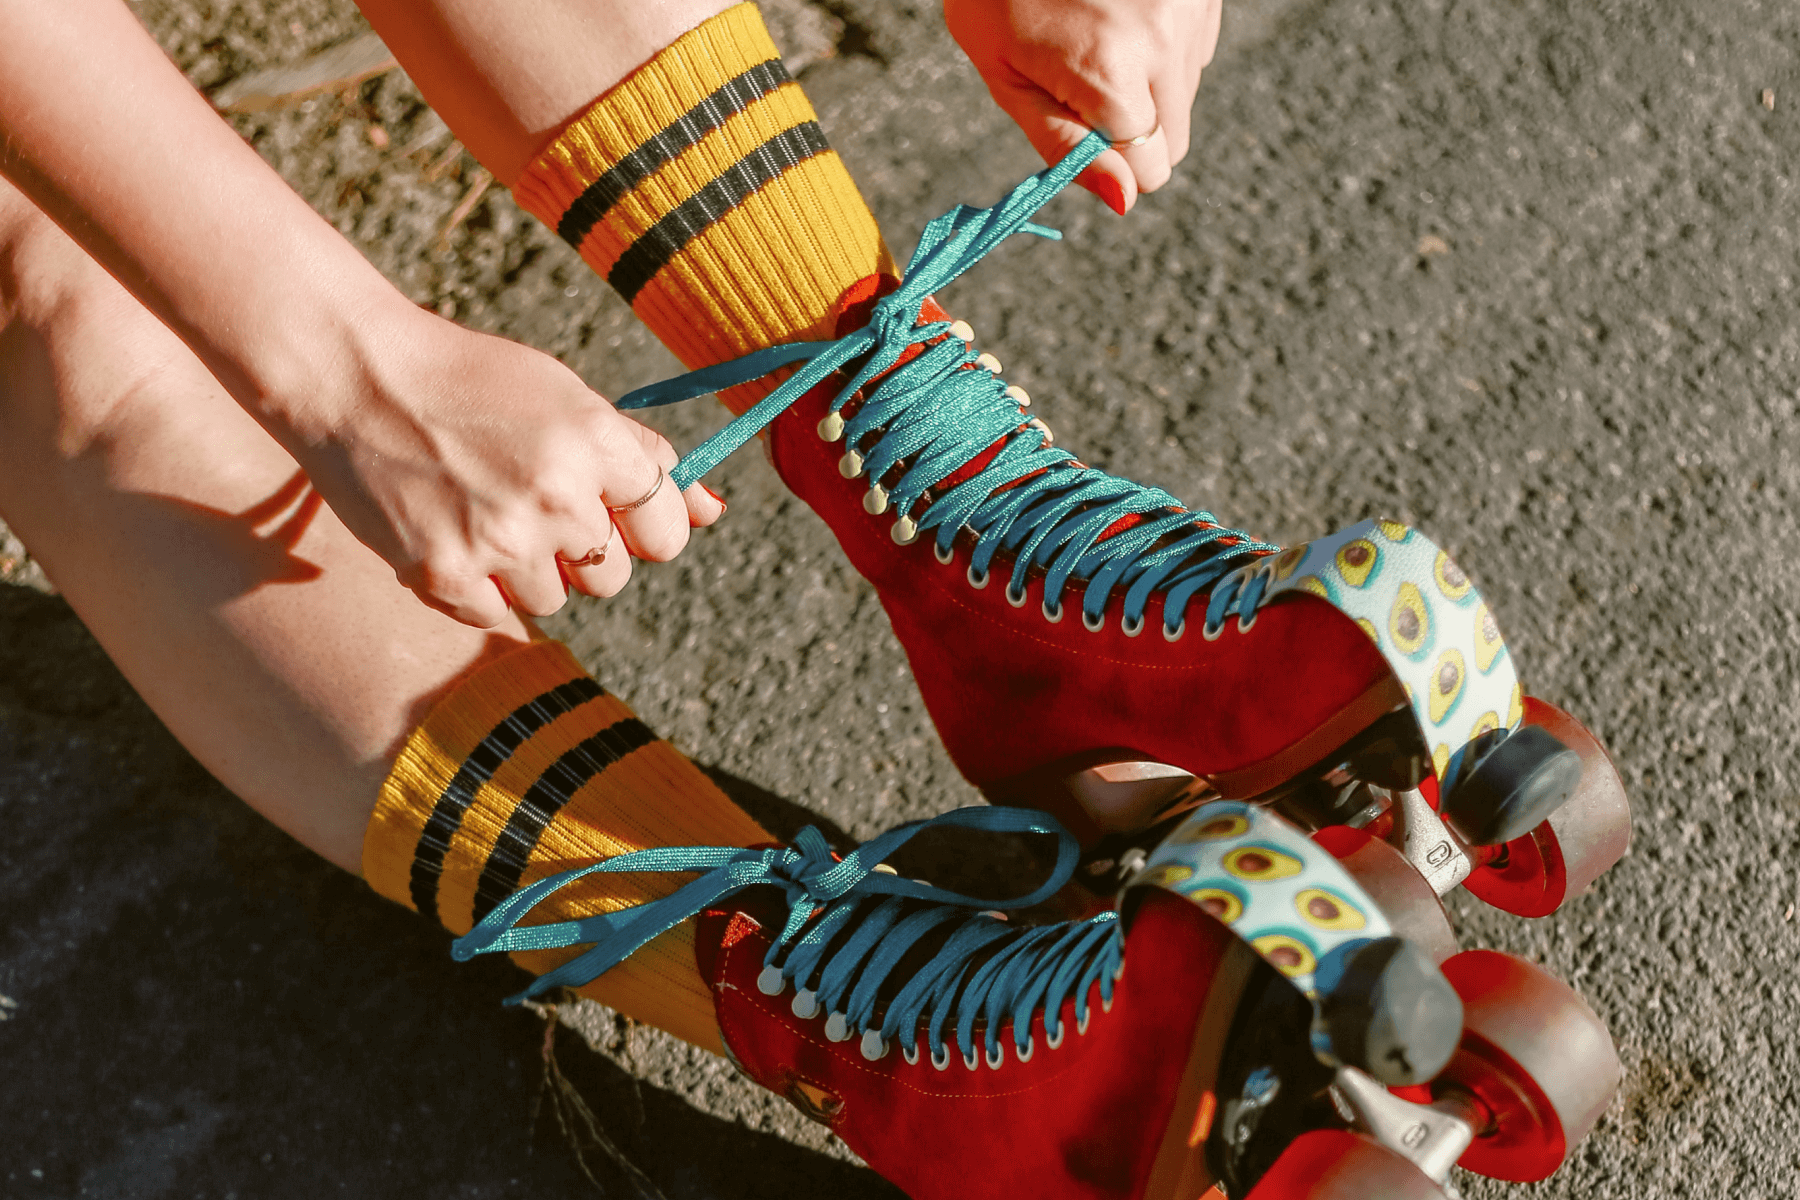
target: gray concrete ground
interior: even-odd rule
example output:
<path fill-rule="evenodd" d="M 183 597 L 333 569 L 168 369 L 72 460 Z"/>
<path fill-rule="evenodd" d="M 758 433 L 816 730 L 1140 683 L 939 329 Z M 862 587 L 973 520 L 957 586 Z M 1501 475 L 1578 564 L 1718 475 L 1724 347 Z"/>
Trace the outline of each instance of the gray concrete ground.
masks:
<path fill-rule="evenodd" d="M 1194 152 L 1174 183 L 1125 222 L 1072 195 L 1048 212 L 1070 241 L 1005 247 L 945 297 L 1031 392 L 1064 443 L 1276 540 L 1297 541 L 1376 513 L 1420 523 L 1451 548 L 1489 596 L 1533 690 L 1582 715 L 1612 749 L 1638 806 L 1635 851 L 1589 894 L 1555 917 L 1531 923 L 1456 904 L 1463 939 L 1527 954 L 1578 986 L 1612 1027 L 1628 1072 L 1622 1094 L 1568 1166 L 1536 1188 L 1463 1181 L 1474 1197 L 1792 1197 L 1797 1163 L 1797 747 L 1800 341 L 1793 318 L 1800 205 L 1800 12 L 1768 0 L 1314 0 L 1246 5 L 1203 90 Z M 452 965 L 446 939 L 267 829 L 197 769 L 127 689 L 58 599 L 15 582 L 0 600 L 0 1195 L 25 1197 L 562 1196 L 588 1189 L 548 1117 L 532 1122 L 542 1027 L 497 1002 L 517 981 L 506 964 Z M 973 798 L 939 748 L 875 598 L 844 566 L 827 533 L 750 451 L 716 473 L 731 518 L 613 603 L 576 602 L 552 623 L 609 685 L 782 829 L 812 818 L 857 838 Z M 426 179 L 444 144 L 402 77 L 387 76 L 347 108 L 333 99 L 242 123 L 259 148 L 415 298 L 559 354 L 608 394 L 669 374 L 673 365 L 569 251 L 492 192 L 442 252 L 433 244 L 471 169 Z M 837 53 L 803 74 L 825 122 L 901 254 L 926 219 L 959 200 L 987 202 L 1036 165 L 921 1 L 832 0 Z M 615 1139 L 669 1198 L 893 1194 L 828 1139 L 721 1068 L 587 1010 L 598 1054 L 563 1034 L 561 1062 Z M 201 86 L 336 41 L 360 27 L 346 6 L 299 0 L 224 6 L 145 0 L 137 10 Z M 720 418 L 700 408 L 661 422 L 687 446 Z"/>

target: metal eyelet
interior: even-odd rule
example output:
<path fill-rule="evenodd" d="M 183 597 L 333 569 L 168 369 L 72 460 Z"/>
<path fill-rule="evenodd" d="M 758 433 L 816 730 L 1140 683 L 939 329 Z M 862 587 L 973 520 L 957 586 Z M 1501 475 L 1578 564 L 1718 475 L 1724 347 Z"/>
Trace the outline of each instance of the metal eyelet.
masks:
<path fill-rule="evenodd" d="M 941 1059 L 938 1051 L 933 1051 L 931 1055 L 931 1064 L 937 1071 L 944 1071 L 949 1068 L 951 1057 L 948 1047 L 944 1045 L 941 1049 Z"/>
<path fill-rule="evenodd" d="M 1084 628 L 1091 632 L 1102 632 L 1106 625 L 1106 618 L 1104 612 L 1092 620 L 1084 609 L 1082 615 L 1082 621 Z"/>
<path fill-rule="evenodd" d="M 910 1047 L 902 1046 L 901 1051 L 903 1059 L 910 1065 L 917 1065 L 922 1057 L 916 1043 Z"/>
<path fill-rule="evenodd" d="M 852 1035 L 845 1014 L 834 1012 L 828 1015 L 825 1026 L 825 1037 L 834 1042 L 842 1042 L 848 1040 Z"/>
<path fill-rule="evenodd" d="M 818 1014 L 820 1007 L 815 993 L 801 987 L 797 992 L 795 997 L 790 1006 L 793 1013 L 796 1017 L 805 1020 L 813 1018 Z"/>
<path fill-rule="evenodd" d="M 1027 390 L 1017 384 L 1006 387 L 1006 395 L 1022 408 L 1028 407 L 1032 404 Z"/>
<path fill-rule="evenodd" d="M 1029 1062 L 1035 1051 L 1034 1037 L 1028 1034 L 1027 1042 L 1022 1050 L 1015 1041 L 1014 1048 L 1017 1061 L 1022 1064 Z"/>
<path fill-rule="evenodd" d="M 878 483 L 874 483 L 863 498 L 862 505 L 867 513 L 871 515 L 878 515 L 888 509 L 888 492 Z"/>
<path fill-rule="evenodd" d="M 986 588 L 990 580 L 990 573 L 984 570 L 978 577 L 972 561 L 966 572 L 967 583 L 975 590 L 981 590 Z"/>
<path fill-rule="evenodd" d="M 835 442 L 843 435 L 845 424 L 843 417 L 837 411 L 828 414 L 818 422 L 817 431 L 820 438 L 827 442 Z"/>
<path fill-rule="evenodd" d="M 1204 621 L 1203 622 L 1201 633 L 1203 638 L 1209 642 L 1216 641 L 1222 634 L 1224 630 L 1224 624 L 1222 623 L 1215 627 Z"/>
<path fill-rule="evenodd" d="M 992 353 L 984 352 L 976 360 L 977 365 L 986 369 L 996 376 L 1002 373 L 1002 364 Z"/>
<path fill-rule="evenodd" d="M 1114 997 L 1103 992 L 1101 1000 L 1102 1012 L 1109 1014 L 1112 1010 Z"/>
<path fill-rule="evenodd" d="M 1092 1012 L 1091 1007 L 1085 1007 L 1077 1014 L 1077 1032 L 1078 1036 L 1084 1036 L 1087 1031 L 1091 1017 Z"/>
<path fill-rule="evenodd" d="M 846 452 L 839 460 L 838 468 L 841 476 L 848 479 L 858 478 L 863 473 L 863 457 L 853 449 Z"/>
<path fill-rule="evenodd" d="M 990 1069 L 999 1070 L 1004 1064 L 1004 1046 L 997 1043 L 993 1050 L 988 1052 L 985 1056 L 985 1060 Z"/>
<path fill-rule="evenodd" d="M 972 342 L 975 336 L 975 332 L 970 324 L 964 320 L 959 319 L 952 322 L 949 331 L 949 335 L 965 342 Z"/>
<path fill-rule="evenodd" d="M 1053 1051 L 1059 1049 L 1066 1036 L 1066 1024 L 1059 1019 L 1055 1032 L 1052 1034 L 1047 1031 L 1046 1044 L 1048 1048 Z"/>
<path fill-rule="evenodd" d="M 1021 588 L 1016 594 L 1010 581 L 1005 592 L 1007 602 L 1016 608 L 1024 606 L 1028 597 Z"/>
<path fill-rule="evenodd" d="M 777 996 L 784 993 L 786 982 L 781 968 L 773 965 L 763 967 L 757 978 L 757 987 L 764 995 Z"/>
<path fill-rule="evenodd" d="M 1240 633 L 1247 633 L 1254 627 L 1260 610 L 1256 610 L 1251 612 L 1247 618 L 1240 614 L 1237 627 Z"/>
<path fill-rule="evenodd" d="M 878 1061 L 886 1055 L 889 1049 L 888 1043 L 881 1036 L 878 1030 L 871 1029 L 864 1032 L 860 1042 L 860 1050 L 863 1057 L 869 1061 Z"/>
<path fill-rule="evenodd" d="M 918 525 L 910 516 L 902 516 L 892 527 L 890 531 L 891 539 L 898 545 L 909 545 L 916 541 L 918 534 Z"/>
<path fill-rule="evenodd" d="M 955 558 L 954 545 L 947 549 L 943 548 L 934 540 L 932 545 L 934 556 L 941 565 L 949 565 Z"/>
<path fill-rule="evenodd" d="M 1172 642 L 1178 641 L 1182 637 L 1185 632 L 1186 625 L 1184 617 L 1181 623 L 1172 632 L 1164 622 L 1162 625 L 1162 631 L 1165 641 Z"/>
<path fill-rule="evenodd" d="M 1052 624 L 1060 623 L 1064 615 L 1064 609 L 1060 602 L 1053 614 L 1046 601 L 1040 607 L 1045 620 Z"/>
<path fill-rule="evenodd" d="M 1128 637 L 1137 637 L 1143 632 L 1146 622 L 1144 617 L 1140 615 L 1134 625 L 1129 617 L 1121 617 L 1121 632 Z"/>
<path fill-rule="evenodd" d="M 969 1071 L 978 1071 L 981 1063 L 981 1058 L 978 1051 L 971 1051 L 963 1056 L 963 1064 Z"/>

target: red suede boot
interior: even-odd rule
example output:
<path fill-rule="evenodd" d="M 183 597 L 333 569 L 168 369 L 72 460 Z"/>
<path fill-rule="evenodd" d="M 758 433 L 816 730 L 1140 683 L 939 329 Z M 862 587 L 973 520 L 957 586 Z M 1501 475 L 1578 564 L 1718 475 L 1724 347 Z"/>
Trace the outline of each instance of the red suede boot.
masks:
<path fill-rule="evenodd" d="M 593 949 L 533 983 L 526 996 L 594 978 L 673 923 L 698 916 L 697 967 L 712 987 L 723 1044 L 742 1072 L 832 1128 L 859 1156 L 918 1200 L 1009 1200 L 1020 1193 L 1053 1198 L 1193 1200 L 1221 1178 L 1240 1196 L 1314 1195 L 1257 1183 L 1316 1171 L 1349 1187 L 1317 1196 L 1368 1197 L 1379 1180 L 1398 1176 L 1433 1198 L 1454 1161 L 1509 1178 L 1541 1177 L 1556 1166 L 1613 1094 L 1618 1068 L 1605 1032 L 1571 993 L 1543 1000 L 1530 964 L 1453 957 L 1443 968 L 1400 937 L 1332 856 L 1264 808 L 1214 801 L 1191 814 L 1154 850 L 1115 914 L 1031 928 L 974 909 L 1027 907 L 1060 886 L 1074 866 L 1074 842 L 1043 815 L 1008 809 L 968 808 L 894 831 L 840 858 L 809 828 L 790 849 L 684 848 L 638 852 L 568 872 L 516 893 L 457 944 L 457 955 L 594 942 Z M 1058 872 L 1034 895 L 1004 903 L 949 894 L 878 870 L 879 861 L 929 824 L 1059 834 Z M 675 895 L 627 911 L 532 927 L 517 924 L 538 901 L 593 874 L 636 870 L 706 871 Z M 1297 1165 L 1283 1156 L 1309 1130 L 1350 1131 L 1338 1157 L 1308 1141 Z M 1507 1002 L 1520 996 L 1530 1011 L 1508 1022 Z M 1414 1089 L 1405 1100 L 1382 1085 Z"/>
<path fill-rule="evenodd" d="M 991 356 L 974 352 L 968 325 L 953 321 L 930 297 L 1012 233 L 1054 234 L 1028 219 L 1106 145 L 1093 137 L 1063 162 L 1028 180 L 991 210 L 959 208 L 929 224 L 903 281 L 871 280 L 845 297 L 837 341 L 782 345 L 627 396 L 623 409 L 670 403 L 803 363 L 792 377 L 684 461 L 674 475 L 683 487 L 765 427 L 774 464 L 788 485 L 828 522 L 857 570 L 875 585 L 951 758 L 994 802 L 1045 805 L 1085 840 L 1153 824 L 1171 801 L 1192 801 L 1189 776 L 1227 798 L 1287 792 L 1293 813 L 1315 827 L 1363 817 L 1373 801 L 1347 782 L 1403 793 L 1422 785 L 1467 846 L 1503 846 L 1538 826 L 1579 783 L 1581 761 L 1541 730 L 1519 737 L 1524 697 L 1491 613 L 1459 567 L 1418 531 L 1375 520 L 1283 552 L 1155 490 L 1091 469 L 1054 445 L 1021 389 L 1005 385 Z M 1124 787 L 1129 802 L 1112 811 L 1093 785 L 1109 764 L 1161 763 L 1148 787 Z"/>

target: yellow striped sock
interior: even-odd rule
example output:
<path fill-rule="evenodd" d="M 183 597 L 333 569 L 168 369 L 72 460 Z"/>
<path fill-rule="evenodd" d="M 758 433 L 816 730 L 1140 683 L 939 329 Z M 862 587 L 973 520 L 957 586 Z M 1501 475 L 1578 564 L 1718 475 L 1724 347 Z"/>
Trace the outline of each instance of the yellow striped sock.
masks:
<path fill-rule="evenodd" d="M 721 13 L 683 36 L 594 103 L 524 173 L 513 189 L 518 202 L 569 241 L 689 369 L 724 361 L 777 342 L 830 337 L 836 304 L 850 286 L 878 272 L 896 273 L 872 216 L 836 152 L 829 148 L 803 90 L 788 75 L 754 5 L 746 2 Z M 767 392 L 768 385 L 748 385 L 722 397 L 737 412 Z"/>
<path fill-rule="evenodd" d="M 440 701 L 409 738 L 384 785 L 365 837 L 362 872 L 374 889 L 462 934 L 510 893 L 549 875 L 601 858 L 645 848 L 672 845 L 753 845 L 774 840 L 691 763 L 596 683 L 561 643 L 546 639 L 521 647 L 481 666 Z M 579 992 L 711 1051 L 722 1050 L 710 990 L 697 972 L 690 921 L 653 941 Z M 530 921 L 571 919 L 659 898 L 686 882 L 686 875 L 594 876 L 540 904 Z M 515 962 L 537 975 L 580 953 L 578 948 L 514 954 Z"/>

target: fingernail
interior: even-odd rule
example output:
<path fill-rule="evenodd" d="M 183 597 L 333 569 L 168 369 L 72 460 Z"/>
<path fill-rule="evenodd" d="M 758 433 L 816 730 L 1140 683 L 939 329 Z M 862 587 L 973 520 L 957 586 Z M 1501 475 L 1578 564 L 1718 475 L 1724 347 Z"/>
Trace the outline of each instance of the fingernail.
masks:
<path fill-rule="evenodd" d="M 728 508 L 727 502 L 721 496 L 702 483 L 701 487 L 706 493 L 719 503 L 721 509 L 721 513 Z"/>
<path fill-rule="evenodd" d="M 1094 189 L 1101 199 L 1116 213 L 1122 216 L 1126 213 L 1124 193 L 1122 184 L 1112 176 L 1102 175 L 1095 180 Z"/>

